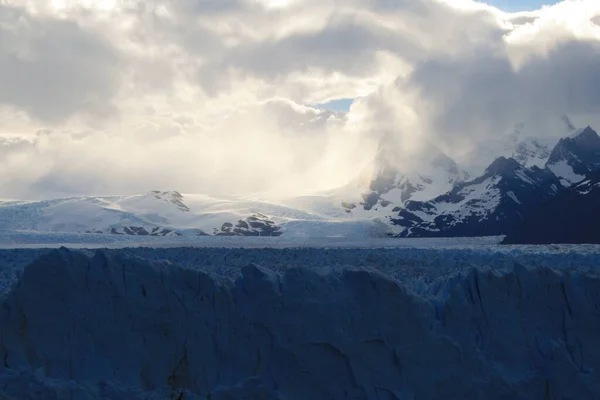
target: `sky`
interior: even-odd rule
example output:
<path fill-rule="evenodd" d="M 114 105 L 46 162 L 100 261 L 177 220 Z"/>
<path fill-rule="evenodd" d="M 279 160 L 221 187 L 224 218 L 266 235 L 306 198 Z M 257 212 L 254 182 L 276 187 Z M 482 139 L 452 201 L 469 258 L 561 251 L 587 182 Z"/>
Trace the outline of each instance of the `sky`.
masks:
<path fill-rule="evenodd" d="M 565 134 L 565 119 L 575 126 L 600 126 L 600 3 L 596 0 L 571 0 L 538 10 L 520 1 L 519 13 L 499 3 L 494 6 L 469 0 L 88 0 L 4 0 L 0 2 L 0 198 L 46 198 L 85 195 L 143 193 L 152 190 L 177 190 L 184 193 L 297 195 L 344 185 L 371 162 L 384 135 L 393 137 L 399 149 L 413 160 L 433 145 L 463 164 L 474 163 L 482 143 L 502 143 L 518 128 L 525 135 L 552 138 Z"/>
<path fill-rule="evenodd" d="M 491 0 L 486 2 L 504 11 L 508 12 L 531 11 L 537 10 L 541 8 L 546 5 L 554 5 L 560 1 L 538 0 Z"/>
<path fill-rule="evenodd" d="M 326 103 L 318 104 L 312 106 L 318 109 L 322 109 L 335 111 L 339 111 L 348 112 L 354 102 L 354 99 L 336 99 Z"/>

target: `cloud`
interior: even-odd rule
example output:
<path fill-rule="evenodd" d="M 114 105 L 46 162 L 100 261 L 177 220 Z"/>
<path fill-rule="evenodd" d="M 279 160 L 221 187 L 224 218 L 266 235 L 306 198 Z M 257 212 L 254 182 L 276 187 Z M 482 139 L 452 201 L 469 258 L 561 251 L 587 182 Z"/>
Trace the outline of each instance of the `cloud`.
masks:
<path fill-rule="evenodd" d="M 408 81 L 401 85 L 399 90 L 418 90 L 420 99 L 429 114 L 428 118 L 433 130 L 441 134 L 468 135 L 496 134 L 507 129 L 517 121 L 522 121 L 535 116 L 552 116 L 584 114 L 592 112 L 600 107 L 600 78 L 597 73 L 600 67 L 600 41 L 572 41 L 563 44 L 551 50 L 547 55 L 532 58 L 518 69 L 514 69 L 508 58 L 485 53 L 471 57 L 431 60 L 418 65 Z"/>
<path fill-rule="evenodd" d="M 561 122 L 561 116 L 567 116 L 579 126 L 599 125 L 600 79 L 597 73 L 600 68 L 600 31 L 576 24 L 572 21 L 590 21 L 590 16 L 600 12 L 600 8 L 591 2 L 567 2 L 528 15 L 508 16 L 498 26 L 510 21 L 512 28 L 502 36 L 474 42 L 457 54 L 433 53 L 426 59 L 415 63 L 410 74 L 397 80 L 391 87 L 373 94 L 368 102 L 374 106 L 371 112 L 375 115 L 385 112 L 389 125 L 395 125 L 399 135 L 414 141 L 415 132 L 424 139 L 436 142 L 451 155 L 457 158 L 484 142 L 512 132 L 517 124 L 524 124 L 526 133 L 542 137 L 557 137 L 566 133 L 565 124 Z M 377 120 L 387 120 L 380 115 Z"/>
<path fill-rule="evenodd" d="M 121 58 L 118 52 L 99 32 L 88 31 L 73 21 L 33 15 L 23 9 L 0 4 L 0 103 L 24 110 L 34 118 L 51 123 L 61 121 L 77 113 L 85 113 L 103 117 L 115 111 L 111 101 L 119 89 L 120 66 Z"/>
<path fill-rule="evenodd" d="M 368 160 L 365 156 L 365 142 L 344 128 L 344 115 L 298 105 L 287 100 L 273 99 L 264 103 L 256 103 L 238 109 L 223 119 L 220 124 L 209 129 L 202 126 L 191 113 L 149 115 L 129 126 L 120 134 L 100 130 L 76 131 L 42 130 L 32 138 L 0 141 L 0 190 L 7 197 L 39 198 L 70 195 L 135 193 L 164 188 L 190 193 L 208 193 L 222 195 L 237 193 L 271 192 L 275 194 L 290 193 L 300 194 L 308 190 L 325 189 L 352 178 Z"/>
<path fill-rule="evenodd" d="M 600 124 L 599 84 L 600 4 L 593 0 L 568 1 L 533 12 L 508 14 L 484 4 L 467 0 L 345 0 L 189 0 L 115 1 L 113 8 L 99 2 L 68 1 L 59 8 L 44 0 L 3 1 L 0 12 L 0 197 L 50 197 L 74 194 L 127 193 L 159 189 L 215 193 L 270 191 L 293 194 L 345 184 L 373 157 L 379 139 L 391 131 L 405 149 L 423 149 L 422 142 L 433 141 L 453 156 L 490 138 L 499 137 L 524 122 L 531 133 L 556 136 L 565 130 L 561 117 L 568 116 L 574 125 Z M 305 106 L 343 98 L 357 98 L 347 115 Z"/>

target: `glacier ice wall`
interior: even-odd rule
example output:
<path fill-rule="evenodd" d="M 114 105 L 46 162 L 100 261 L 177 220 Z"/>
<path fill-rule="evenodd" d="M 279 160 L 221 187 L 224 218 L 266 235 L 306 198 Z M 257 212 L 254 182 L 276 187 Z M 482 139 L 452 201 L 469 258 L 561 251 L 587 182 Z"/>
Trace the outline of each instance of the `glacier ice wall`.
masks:
<path fill-rule="evenodd" d="M 159 261 L 151 261 L 121 252 L 98 251 L 93 257 L 64 249 L 44 254 L 25 269 L 17 284 L 0 299 L 0 398 L 95 399 L 301 399 L 600 399 L 600 279 L 590 272 L 540 268 L 528 269 L 518 265 L 503 269 L 465 268 L 462 272 L 439 277 L 419 292 L 418 286 L 375 270 L 351 267 L 272 269 L 248 263 L 235 279 L 198 269 L 186 268 Z"/>

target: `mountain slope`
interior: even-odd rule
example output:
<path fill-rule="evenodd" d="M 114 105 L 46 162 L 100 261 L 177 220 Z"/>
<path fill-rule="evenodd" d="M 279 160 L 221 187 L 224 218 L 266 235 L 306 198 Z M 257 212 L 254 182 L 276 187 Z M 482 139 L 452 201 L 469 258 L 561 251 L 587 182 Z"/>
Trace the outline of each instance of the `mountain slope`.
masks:
<path fill-rule="evenodd" d="M 524 138 L 515 145 L 514 151 L 511 156 L 522 165 L 526 167 L 530 167 L 534 166 L 543 167 L 547 161 L 551 153 L 552 148 L 556 143 L 556 141 L 551 139 L 531 138 Z"/>
<path fill-rule="evenodd" d="M 229 235 L 256 236 L 263 234 L 270 236 L 280 235 L 280 228 L 266 216 L 256 212 L 251 207 L 222 207 L 223 203 L 207 196 L 195 195 L 183 195 L 175 191 L 171 192 L 153 191 L 143 195 L 119 196 L 104 196 L 62 199 L 34 202 L 0 202 L 0 225 L 5 230 L 18 230 L 48 232 L 94 233 L 145 236 L 190 236 L 210 234 Z"/>
<path fill-rule="evenodd" d="M 379 144 L 379 149 L 372 163 L 366 167 L 360 175 L 351 185 L 363 190 L 359 201 L 347 201 L 355 206 L 360 205 L 364 210 L 369 211 L 373 209 L 384 209 L 391 205 L 390 210 L 396 206 L 404 204 L 408 200 L 426 201 L 450 190 L 454 184 L 467 178 L 467 174 L 460 170 L 456 162 L 431 143 L 427 142 L 413 144 L 409 150 L 392 134 L 385 134 Z"/>
<path fill-rule="evenodd" d="M 582 180 L 591 172 L 600 170 L 600 137 L 590 126 L 573 132 L 571 136 L 560 140 L 549 154 L 545 170 L 537 166 L 548 153 L 548 147 L 542 145 L 536 140 L 518 142 L 519 136 L 515 137 L 517 159 L 502 157 L 498 158 L 488 167 L 483 175 L 471 181 L 456 184 L 452 190 L 427 202 L 407 201 L 404 206 L 393 209 L 398 214 L 391 217 L 391 223 L 404 229 L 399 236 L 476 236 L 501 235 L 512 231 L 517 224 L 539 205 L 553 198 L 561 188 Z M 525 168 L 526 164 L 535 164 L 530 168 Z"/>
<path fill-rule="evenodd" d="M 205 195 L 154 191 L 146 194 L 122 196 L 100 196 L 37 201 L 10 201 L 0 202 L 0 230 L 11 231 L 27 231 L 57 233 L 83 233 L 131 235 L 140 236 L 190 236 L 205 235 L 228 236 L 276 236 L 321 237 L 329 236 L 366 237 L 381 229 L 371 215 L 359 214 L 350 216 L 342 207 L 340 198 L 327 193 L 303 198 L 283 199 L 277 202 L 253 198 L 232 196 L 218 198 Z"/>
<path fill-rule="evenodd" d="M 508 235 L 504 240 L 504 244 L 539 244 L 562 243 L 600 243 L 600 172 L 595 172 L 582 182 L 561 191 L 558 195 L 543 203 L 530 212 Z"/>
<path fill-rule="evenodd" d="M 483 175 L 471 181 L 458 184 L 451 191 L 428 202 L 408 202 L 405 208 L 398 210 L 398 215 L 392 219 L 392 223 L 405 227 L 400 236 L 484 236 L 505 234 L 510 227 L 533 207 L 543 201 L 552 197 L 558 192 L 560 185 L 557 178 L 548 171 L 537 167 L 525 168 L 512 158 L 500 157 L 491 164 Z"/>
<path fill-rule="evenodd" d="M 546 165 L 561 181 L 564 187 L 568 187 L 575 183 L 582 181 L 586 175 L 600 169 L 600 136 L 589 126 L 581 130 L 577 131 L 570 137 L 562 139 L 558 143 L 553 150 Z"/>
<path fill-rule="evenodd" d="M 526 129 L 525 124 L 517 124 L 512 132 L 483 140 L 474 144 L 472 150 L 457 159 L 470 172 L 472 176 L 478 176 L 482 174 L 490 163 L 499 157 L 513 158 L 525 167 L 531 167 L 535 166 L 543 168 L 559 139 L 554 137 L 541 136 L 538 132 L 532 132 L 531 129 Z M 565 130 L 565 134 L 568 134 L 569 130 Z"/>

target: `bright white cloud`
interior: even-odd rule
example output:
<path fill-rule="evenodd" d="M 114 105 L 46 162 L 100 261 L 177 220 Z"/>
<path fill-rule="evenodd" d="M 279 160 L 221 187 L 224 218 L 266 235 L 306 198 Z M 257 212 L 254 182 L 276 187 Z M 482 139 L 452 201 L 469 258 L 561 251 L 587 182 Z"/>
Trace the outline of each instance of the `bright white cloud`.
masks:
<path fill-rule="evenodd" d="M 379 136 L 394 131 L 404 146 L 432 139 L 453 156 L 482 139 L 509 132 L 515 124 L 526 121 L 532 131 L 550 134 L 562 115 L 567 115 L 577 124 L 600 124 L 600 64 L 600 4 L 594 0 L 567 1 L 532 13 L 508 14 L 472 0 L 196 0 L 52 0 L 4 0 L 0 9 L 0 197 L 46 197 L 72 194 L 137 192 L 158 189 L 219 193 L 266 191 L 302 192 L 340 185 L 351 179 L 373 155 Z M 348 115 L 316 110 L 303 105 L 359 97 Z"/>

